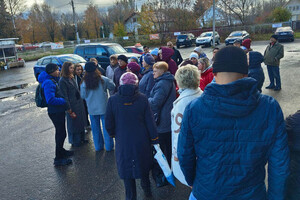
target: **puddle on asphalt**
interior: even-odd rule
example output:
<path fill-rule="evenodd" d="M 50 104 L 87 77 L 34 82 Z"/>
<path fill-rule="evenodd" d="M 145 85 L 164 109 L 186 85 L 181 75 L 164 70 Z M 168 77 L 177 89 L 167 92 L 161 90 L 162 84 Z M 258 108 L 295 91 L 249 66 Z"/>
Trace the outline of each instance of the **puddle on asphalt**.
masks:
<path fill-rule="evenodd" d="M 2 91 L 6 91 L 18 89 L 24 89 L 30 86 L 38 84 L 36 83 L 27 83 L 25 84 L 21 84 L 17 85 L 4 88 L 0 88 L 0 93 Z"/>
<path fill-rule="evenodd" d="M 2 113 L 0 113 L 0 117 L 13 113 L 17 112 L 21 110 L 26 109 L 33 107 L 37 107 L 36 106 L 35 102 L 31 102 L 31 103 L 23 105 L 19 107 L 16 107 L 13 109 L 8 110 Z"/>
<path fill-rule="evenodd" d="M 298 49 L 296 50 L 290 50 L 286 52 L 300 52 L 300 48 L 298 51 Z"/>
<path fill-rule="evenodd" d="M 10 101 L 15 100 L 19 97 L 26 95 L 30 94 L 28 93 L 33 93 L 31 92 L 21 92 L 23 93 L 19 93 L 13 96 L 9 97 L 4 97 L 0 98 L 0 102 Z"/>

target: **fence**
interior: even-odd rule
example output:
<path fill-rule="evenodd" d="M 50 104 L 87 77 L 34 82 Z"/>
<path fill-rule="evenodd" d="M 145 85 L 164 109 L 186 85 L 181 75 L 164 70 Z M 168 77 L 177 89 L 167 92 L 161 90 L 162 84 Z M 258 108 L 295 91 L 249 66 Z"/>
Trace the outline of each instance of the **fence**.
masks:
<path fill-rule="evenodd" d="M 149 35 L 141 35 L 121 37 L 107 38 L 88 39 L 90 43 L 110 42 L 114 43 L 118 43 L 124 46 L 132 46 L 138 43 L 143 45 L 154 46 L 166 45 L 166 41 L 173 41 L 175 44 L 176 36 L 174 36 L 174 32 L 165 32 L 163 33 L 159 33 L 159 40 L 151 40 Z M 268 37 L 275 32 L 275 28 L 272 28 L 272 24 L 271 23 L 267 24 L 248 25 L 242 26 L 220 26 L 215 29 L 219 34 L 222 41 L 226 40 L 225 39 L 231 32 L 241 30 L 245 30 L 249 33 L 252 40 L 262 40 Z M 44 53 L 48 52 L 59 53 L 59 52 L 64 53 L 72 53 L 77 43 L 76 41 L 66 41 L 62 43 L 64 43 L 64 47 L 67 51 L 57 50 L 53 50 L 49 47 L 39 48 L 32 50 L 25 50 L 27 51 L 20 54 L 29 54 L 33 51 L 36 53 Z M 188 31 L 176 31 L 182 34 L 189 33 L 193 33 L 197 37 L 202 33 L 208 31 L 212 31 L 212 28 L 198 28 L 200 29 L 195 29 Z M 292 26 L 296 30 L 300 30 L 300 21 L 290 23 L 292 22 L 282 22 L 282 26 Z M 80 44 L 85 43 L 87 39 L 81 39 Z"/>

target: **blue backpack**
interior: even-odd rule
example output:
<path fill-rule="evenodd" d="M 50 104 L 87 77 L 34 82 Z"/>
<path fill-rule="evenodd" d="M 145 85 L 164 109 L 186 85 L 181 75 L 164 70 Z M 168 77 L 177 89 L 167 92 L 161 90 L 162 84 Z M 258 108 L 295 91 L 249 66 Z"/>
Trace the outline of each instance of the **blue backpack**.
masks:
<path fill-rule="evenodd" d="M 46 101 L 44 93 L 44 88 L 42 88 L 42 84 L 40 82 L 36 89 L 35 98 L 36 106 L 38 107 L 45 108 L 43 107 L 48 107 L 47 101 Z M 56 86 L 57 88 L 57 85 L 55 81 L 56 80 L 51 79 Z"/>

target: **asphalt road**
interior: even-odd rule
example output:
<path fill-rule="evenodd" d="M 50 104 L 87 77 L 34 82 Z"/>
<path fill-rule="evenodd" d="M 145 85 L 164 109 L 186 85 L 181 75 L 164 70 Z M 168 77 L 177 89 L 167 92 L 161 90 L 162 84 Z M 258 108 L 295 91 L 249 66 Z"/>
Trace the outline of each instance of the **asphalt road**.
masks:
<path fill-rule="evenodd" d="M 46 109 L 36 108 L 34 101 L 34 94 L 37 84 L 33 75 L 33 66 L 36 62 L 27 62 L 25 68 L 12 69 L 4 71 L 0 71 L 0 142 L 0 200 L 21 200 L 59 199 L 70 200 L 77 199 L 92 200 L 96 199 L 107 200 L 115 200 L 124 199 L 124 189 L 123 182 L 119 179 L 116 168 L 114 153 L 104 151 L 95 153 L 90 133 L 88 136 L 90 143 L 78 148 L 73 148 L 75 152 L 72 165 L 65 167 L 59 167 L 57 168 L 53 166 L 54 149 L 54 128 L 47 114 Z M 300 40 L 297 40 L 293 43 L 284 43 L 285 49 L 285 56 L 281 62 L 282 91 L 278 92 L 263 89 L 263 93 L 275 97 L 282 107 L 285 116 L 295 112 L 299 109 L 300 96 L 300 92 L 298 80 L 300 76 Z M 157 189 L 152 182 L 153 198 L 149 199 L 168 199 L 177 200 L 188 199 L 190 189 L 178 183 L 176 188 L 169 186 Z M 262 42 L 254 42 L 252 48 L 263 53 L 268 41 Z M 187 58 L 194 47 L 190 48 L 180 48 L 183 57 Z M 140 186 L 137 183 L 138 189 L 138 199 L 144 199 Z M 211 58 L 212 54 L 212 48 L 204 48 L 205 53 Z M 269 81 L 265 66 L 263 66 L 266 78 L 264 86 L 268 85 Z M 65 147 L 71 150 L 71 147 L 66 141 Z"/>

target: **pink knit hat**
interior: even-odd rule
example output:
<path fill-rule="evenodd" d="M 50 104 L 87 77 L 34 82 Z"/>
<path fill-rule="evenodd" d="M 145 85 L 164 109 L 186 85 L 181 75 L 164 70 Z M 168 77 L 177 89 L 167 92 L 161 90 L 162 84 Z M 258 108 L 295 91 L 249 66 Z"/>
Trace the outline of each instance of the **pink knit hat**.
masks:
<path fill-rule="evenodd" d="M 120 78 L 120 85 L 125 85 L 129 84 L 134 85 L 138 85 L 138 77 L 133 73 L 131 72 L 127 72 L 123 74 Z"/>

